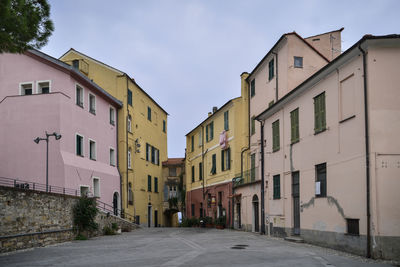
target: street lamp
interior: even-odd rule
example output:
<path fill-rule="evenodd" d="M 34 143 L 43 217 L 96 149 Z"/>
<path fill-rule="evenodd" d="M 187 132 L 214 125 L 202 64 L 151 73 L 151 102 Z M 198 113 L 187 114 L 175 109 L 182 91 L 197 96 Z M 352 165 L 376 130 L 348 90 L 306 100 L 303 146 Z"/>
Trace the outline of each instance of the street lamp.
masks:
<path fill-rule="evenodd" d="M 38 137 L 33 141 L 37 144 L 41 141 L 43 140 L 46 141 L 46 192 L 48 192 L 48 148 L 49 138 L 50 136 L 54 136 L 55 138 L 55 140 L 57 140 L 61 139 L 62 135 L 55 132 L 51 133 L 53 134 L 48 134 L 46 130 L 45 135 L 46 133 L 46 138 L 42 138 Z"/>

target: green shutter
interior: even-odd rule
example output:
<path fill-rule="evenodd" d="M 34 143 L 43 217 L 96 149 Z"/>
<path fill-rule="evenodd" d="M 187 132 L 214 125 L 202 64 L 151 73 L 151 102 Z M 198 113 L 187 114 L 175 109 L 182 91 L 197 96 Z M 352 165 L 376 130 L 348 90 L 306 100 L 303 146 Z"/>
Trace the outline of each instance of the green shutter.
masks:
<path fill-rule="evenodd" d="M 256 154 L 251 154 L 251 170 L 250 177 L 251 181 L 255 181 L 255 158 Z"/>
<path fill-rule="evenodd" d="M 224 171 L 225 170 L 224 166 L 225 168 L 224 164 L 225 166 L 224 161 L 224 150 L 221 150 L 221 170 Z"/>
<path fill-rule="evenodd" d="M 226 169 L 230 170 L 230 165 L 231 157 L 230 148 L 228 148 L 227 151 L 227 168 Z"/>
<path fill-rule="evenodd" d="M 325 98 L 325 94 L 324 92 L 321 96 L 320 110 L 321 122 L 321 130 L 327 129 L 326 128 L 326 115 Z"/>
<path fill-rule="evenodd" d="M 269 62 L 269 80 L 271 80 L 274 76 L 274 59 L 271 59 Z"/>
<path fill-rule="evenodd" d="M 279 124 L 279 119 L 272 124 L 273 146 L 273 150 L 274 152 L 279 150 L 280 148 L 280 141 Z"/>
<path fill-rule="evenodd" d="M 195 180 L 195 172 L 194 174 L 195 170 L 194 166 L 192 166 L 192 182 L 196 181 Z"/>
<path fill-rule="evenodd" d="M 194 150 L 194 135 L 192 135 L 191 138 L 191 152 L 195 151 Z"/>
<path fill-rule="evenodd" d="M 280 199 L 280 175 L 277 175 L 273 176 L 273 198 L 276 199 Z"/>
<path fill-rule="evenodd" d="M 154 192 L 156 192 L 157 194 L 158 190 L 158 178 L 156 177 L 154 177 Z"/>
<path fill-rule="evenodd" d="M 251 82 L 250 87 L 251 96 L 252 98 L 255 94 L 255 80 L 254 78 Z"/>
<path fill-rule="evenodd" d="M 210 140 L 213 140 L 214 135 L 214 131 L 213 122 L 211 122 L 210 125 Z"/>
<path fill-rule="evenodd" d="M 224 114 L 224 130 L 227 130 L 225 131 L 229 130 L 229 111 L 226 111 Z"/>
<path fill-rule="evenodd" d="M 255 119 L 254 115 L 251 119 L 251 135 L 254 135 L 255 133 Z"/>
<path fill-rule="evenodd" d="M 208 140 L 209 138 L 208 130 L 209 126 L 208 124 L 206 127 L 206 142 L 210 141 Z"/>
<path fill-rule="evenodd" d="M 203 173 L 202 168 L 202 164 L 200 161 L 199 166 L 199 180 L 202 180 L 203 176 L 202 171 Z"/>
<path fill-rule="evenodd" d="M 151 192 L 151 177 L 152 176 L 148 175 L 148 191 Z"/>
<path fill-rule="evenodd" d="M 299 139 L 299 121 L 298 108 L 294 110 L 290 113 L 291 119 L 291 143 L 294 143 L 298 141 Z"/>
<path fill-rule="evenodd" d="M 216 154 L 213 154 L 212 157 L 212 163 L 211 174 L 216 174 Z"/>
<path fill-rule="evenodd" d="M 315 125 L 315 133 L 321 132 L 322 131 L 326 129 L 326 116 L 325 97 L 325 93 L 321 93 L 321 94 L 315 97 L 314 100 L 314 113 L 315 119 L 314 117 Z"/>

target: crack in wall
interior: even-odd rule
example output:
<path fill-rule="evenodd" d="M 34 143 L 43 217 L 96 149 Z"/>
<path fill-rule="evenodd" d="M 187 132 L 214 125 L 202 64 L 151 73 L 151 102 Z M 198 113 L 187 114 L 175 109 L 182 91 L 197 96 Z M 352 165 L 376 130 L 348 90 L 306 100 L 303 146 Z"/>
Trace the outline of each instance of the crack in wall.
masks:
<path fill-rule="evenodd" d="M 337 199 L 331 196 L 327 196 L 326 199 L 328 203 L 329 206 L 336 206 L 337 209 L 339 214 L 345 219 L 345 216 L 343 208 L 342 208 Z M 303 209 L 306 209 L 311 207 L 312 205 L 314 208 L 315 204 L 315 197 L 313 197 L 306 203 L 301 204 L 301 212 L 303 212 Z"/>

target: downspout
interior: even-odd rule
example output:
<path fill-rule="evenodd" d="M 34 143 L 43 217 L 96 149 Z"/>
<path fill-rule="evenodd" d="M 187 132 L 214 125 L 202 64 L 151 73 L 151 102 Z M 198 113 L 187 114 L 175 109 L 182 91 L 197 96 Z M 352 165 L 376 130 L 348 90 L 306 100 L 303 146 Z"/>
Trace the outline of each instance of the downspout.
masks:
<path fill-rule="evenodd" d="M 126 158 L 126 183 L 127 197 L 129 193 L 128 190 L 128 183 L 129 185 L 128 176 L 128 159 L 127 155 L 128 151 L 128 133 L 127 124 L 125 128 L 126 140 L 126 150 L 125 154 Z M 129 115 L 128 100 L 128 92 L 127 94 L 128 86 L 128 79 L 127 75 L 125 75 L 126 79 L 126 85 L 127 91 L 126 89 L 127 99 L 127 104 L 126 106 L 128 115 Z M 126 207 L 128 208 L 129 203 L 126 200 Z M 127 122 L 127 118 L 125 118 L 126 120 L 126 124 Z"/>
<path fill-rule="evenodd" d="M 264 121 L 258 121 L 260 122 L 261 136 L 261 184 L 260 186 L 261 190 L 261 234 L 265 234 L 265 219 L 264 200 Z"/>
<path fill-rule="evenodd" d="M 368 105 L 367 83 L 366 58 L 366 53 L 361 47 L 361 42 L 358 46 L 359 50 L 363 53 L 363 72 L 364 94 L 364 102 L 365 124 L 365 133 L 366 163 L 366 194 L 367 224 L 367 257 L 371 259 L 371 232 L 370 228 L 371 224 L 370 203 L 370 165 L 369 152 L 370 154 L 369 145 L 369 128 Z"/>
<path fill-rule="evenodd" d="M 204 205 L 205 193 L 205 189 L 204 185 L 205 181 L 205 176 L 206 178 L 204 171 L 204 127 L 205 126 L 201 125 L 201 129 L 202 145 L 202 171 L 202 193 L 203 197 L 202 201 L 203 209 L 203 213 L 205 213 L 206 209 L 208 212 L 208 206 Z M 204 217 L 206 217 L 205 215 Z"/>
<path fill-rule="evenodd" d="M 123 183 L 122 176 L 120 171 L 119 160 L 119 144 L 118 140 L 119 134 L 118 119 L 116 121 L 116 147 L 117 151 L 116 155 L 117 155 L 116 159 L 117 163 L 117 169 L 119 174 L 120 180 L 120 194 L 121 212 L 121 217 L 123 216 L 122 207 L 123 200 L 122 193 L 123 192 L 122 187 L 122 181 Z M 117 119 L 119 115 L 119 109 L 116 109 L 116 117 Z"/>
<path fill-rule="evenodd" d="M 276 87 L 275 91 L 276 89 L 275 96 L 275 104 L 278 100 L 278 54 L 274 52 L 271 53 L 274 54 L 276 58 L 276 74 L 275 78 L 276 82 Z"/>

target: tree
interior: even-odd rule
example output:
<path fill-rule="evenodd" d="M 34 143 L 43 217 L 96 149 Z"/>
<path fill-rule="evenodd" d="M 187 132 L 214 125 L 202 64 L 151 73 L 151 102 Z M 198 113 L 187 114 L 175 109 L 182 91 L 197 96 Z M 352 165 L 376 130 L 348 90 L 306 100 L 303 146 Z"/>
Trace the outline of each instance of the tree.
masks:
<path fill-rule="evenodd" d="M 98 229 L 98 225 L 95 221 L 96 217 L 98 211 L 96 207 L 96 200 L 93 198 L 89 198 L 83 195 L 77 202 L 73 208 L 73 212 L 74 218 L 73 220 L 75 229 L 80 236 L 83 232 L 87 231 L 91 232 Z"/>
<path fill-rule="evenodd" d="M 15 53 L 20 53 L 33 48 L 38 49 L 44 46 L 47 42 L 54 29 L 53 23 L 50 19 L 50 7 L 46 0 L 0 0 L 0 53 L 8 52 Z"/>

